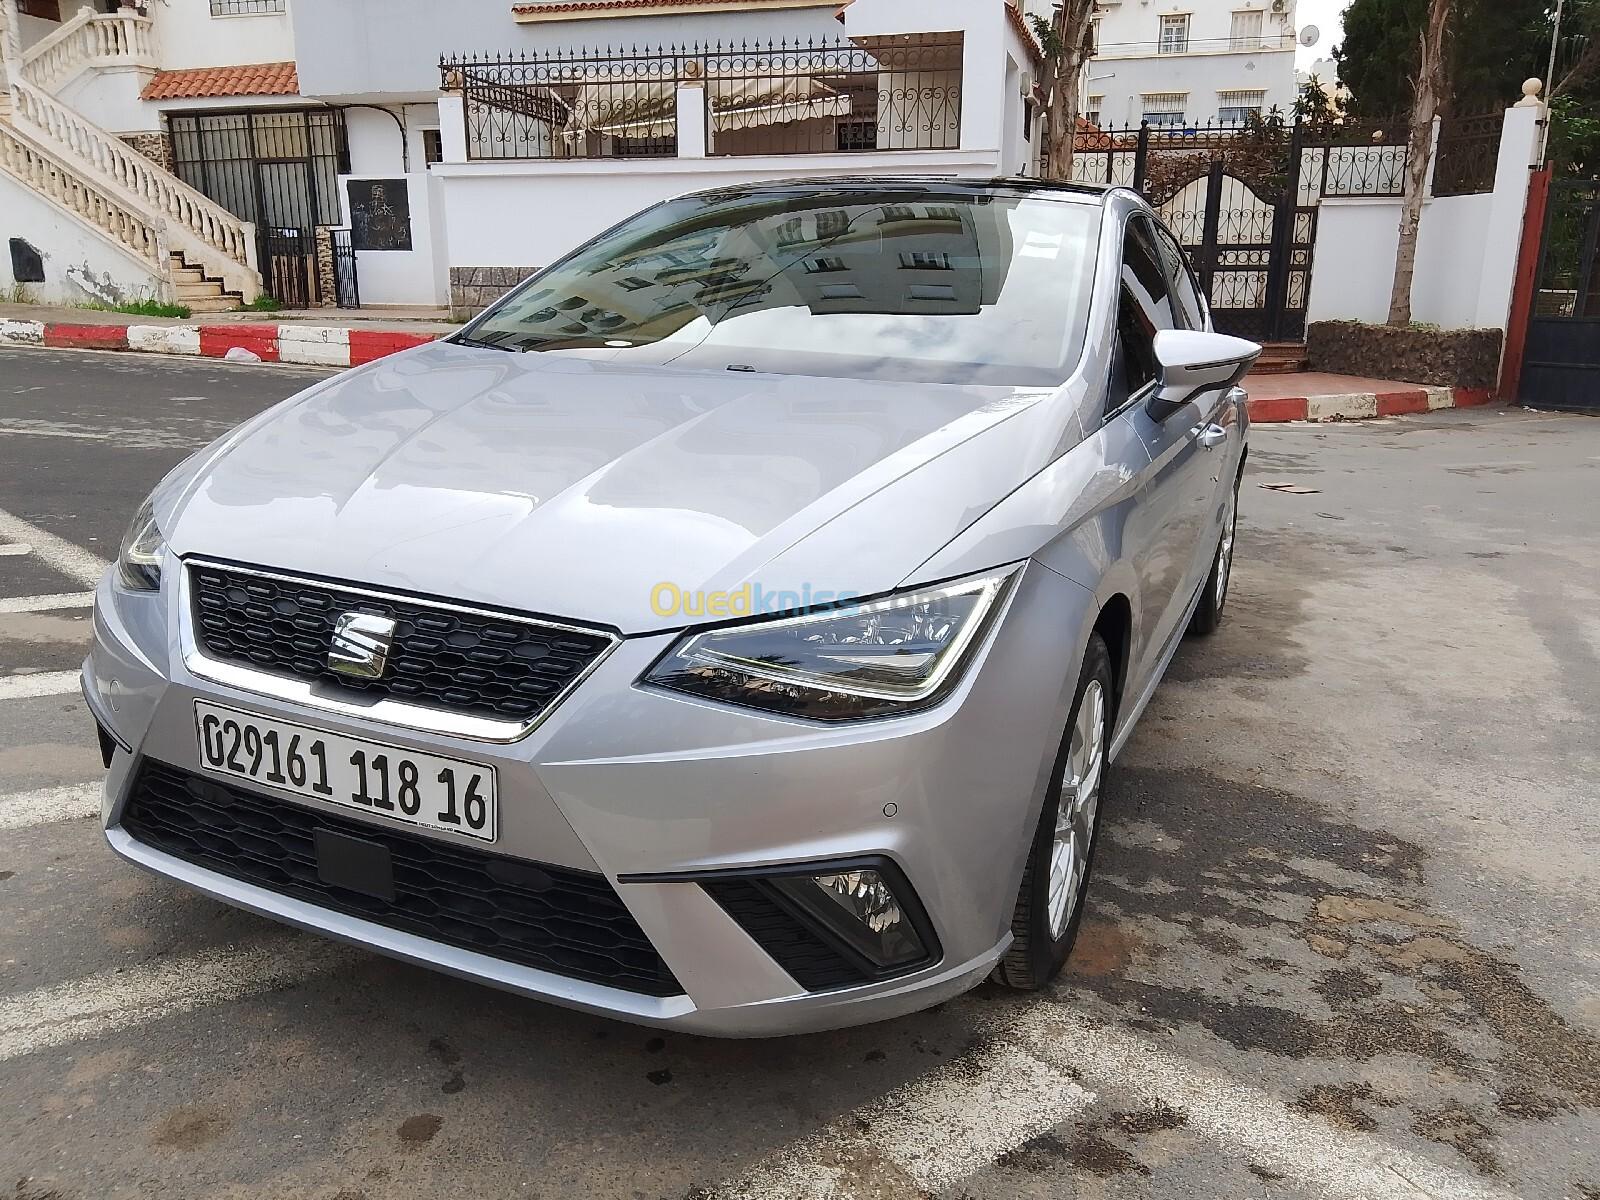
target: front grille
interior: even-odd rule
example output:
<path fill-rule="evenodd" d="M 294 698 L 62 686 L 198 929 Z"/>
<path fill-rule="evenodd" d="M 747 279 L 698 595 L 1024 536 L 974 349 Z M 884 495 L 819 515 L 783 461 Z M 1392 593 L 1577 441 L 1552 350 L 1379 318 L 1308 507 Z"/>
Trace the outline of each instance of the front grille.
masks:
<path fill-rule="evenodd" d="M 598 874 L 517 860 L 334 816 L 146 759 L 142 764 L 122 820 L 123 829 L 136 840 L 182 860 L 302 901 L 446 944 L 561 975 L 652 996 L 681 995 L 681 988 L 607 880 Z M 393 902 L 329 885 L 319 878 L 313 836 L 319 827 L 385 845 L 391 855 L 395 895 Z"/>
<path fill-rule="evenodd" d="M 875 977 L 834 949 L 810 928 L 773 900 L 765 887 L 749 878 L 723 877 L 701 879 L 701 885 L 734 920 L 786 971 L 802 986 L 811 992 L 865 983 Z"/>
<path fill-rule="evenodd" d="M 613 644 L 607 635 L 564 629 L 506 616 L 464 611 L 390 595 L 379 597 L 317 581 L 287 579 L 205 564 L 190 566 L 195 634 L 206 654 L 214 659 L 312 683 L 322 682 L 356 690 L 373 699 L 390 698 L 410 704 L 492 719 L 529 723 L 549 707 Z M 329 670 L 328 658 L 335 621 L 349 611 L 389 617 L 397 623 L 387 669 L 381 679 L 362 680 Z"/>

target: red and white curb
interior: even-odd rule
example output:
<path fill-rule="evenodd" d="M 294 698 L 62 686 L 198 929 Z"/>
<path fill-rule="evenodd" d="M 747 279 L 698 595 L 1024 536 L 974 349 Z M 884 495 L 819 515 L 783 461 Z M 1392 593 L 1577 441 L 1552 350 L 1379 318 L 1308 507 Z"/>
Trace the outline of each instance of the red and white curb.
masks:
<path fill-rule="evenodd" d="M 87 324 L 0 320 L 0 346 L 31 346 L 128 351 L 344 368 L 357 366 L 433 340 L 440 335 L 301 324 L 238 324 L 183 326 Z"/>
<path fill-rule="evenodd" d="M 1388 392 L 1335 394 L 1301 397 L 1279 397 L 1253 398 L 1249 399 L 1249 413 L 1252 423 L 1270 423 L 1301 421 L 1340 421 L 1404 415 L 1451 408 L 1476 407 L 1493 401 L 1493 389 L 1434 387 L 1417 387 Z M 1248 378 L 1243 385 L 1248 393 Z"/>
<path fill-rule="evenodd" d="M 179 326 L 51 323 L 0 319 L 0 346 L 33 346 L 117 350 L 230 359 L 234 361 L 284 363 L 340 368 L 354 367 L 436 339 L 437 335 L 294 323 Z M 1490 389 L 1418 387 L 1382 393 L 1253 398 L 1248 402 L 1251 420 L 1258 423 L 1355 420 L 1484 405 L 1494 398 Z"/>

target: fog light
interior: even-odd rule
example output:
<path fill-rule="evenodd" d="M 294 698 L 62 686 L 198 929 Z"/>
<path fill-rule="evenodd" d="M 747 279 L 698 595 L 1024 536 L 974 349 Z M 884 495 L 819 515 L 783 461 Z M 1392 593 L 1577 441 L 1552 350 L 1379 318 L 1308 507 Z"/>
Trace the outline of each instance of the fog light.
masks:
<path fill-rule="evenodd" d="M 928 949 L 904 907 L 882 874 L 875 869 L 859 869 L 812 876 L 777 876 L 770 880 L 784 895 L 878 967 L 886 969 L 904 966 L 928 957 Z"/>

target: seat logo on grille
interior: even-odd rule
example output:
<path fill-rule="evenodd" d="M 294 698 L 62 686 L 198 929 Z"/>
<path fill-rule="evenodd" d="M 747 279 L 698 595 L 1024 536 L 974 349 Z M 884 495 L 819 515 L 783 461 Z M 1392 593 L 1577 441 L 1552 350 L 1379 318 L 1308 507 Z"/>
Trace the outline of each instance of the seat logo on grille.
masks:
<path fill-rule="evenodd" d="M 380 679 L 386 670 L 396 624 L 393 619 L 368 613 L 350 612 L 341 615 L 335 623 L 327 664 L 331 670 L 355 678 Z"/>

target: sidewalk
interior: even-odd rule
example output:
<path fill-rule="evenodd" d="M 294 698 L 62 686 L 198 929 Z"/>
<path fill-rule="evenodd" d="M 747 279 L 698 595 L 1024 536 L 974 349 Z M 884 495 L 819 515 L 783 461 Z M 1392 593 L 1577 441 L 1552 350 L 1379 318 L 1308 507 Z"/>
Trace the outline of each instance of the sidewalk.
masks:
<path fill-rule="evenodd" d="M 1250 397 L 1251 421 L 1262 422 L 1351 420 L 1416 413 L 1448 408 L 1480 406 L 1492 401 L 1491 390 L 1442 387 L 1316 372 L 1248 375 L 1242 385 Z"/>
<path fill-rule="evenodd" d="M 452 333 L 461 326 L 437 318 L 443 311 L 423 309 L 395 312 L 326 309 L 269 313 L 208 314 L 203 321 L 141 317 L 68 308 L 0 304 L 0 346 L 35 346 L 126 351 L 224 358 L 247 362 L 278 362 L 330 367 L 358 366 Z M 1486 390 L 1456 389 L 1312 372 L 1248 376 L 1243 385 L 1250 396 L 1250 418 L 1256 422 L 1351 420 L 1487 404 L 1493 396 Z"/>

